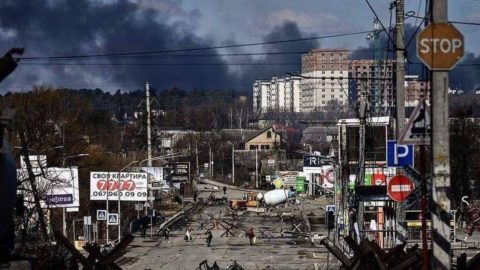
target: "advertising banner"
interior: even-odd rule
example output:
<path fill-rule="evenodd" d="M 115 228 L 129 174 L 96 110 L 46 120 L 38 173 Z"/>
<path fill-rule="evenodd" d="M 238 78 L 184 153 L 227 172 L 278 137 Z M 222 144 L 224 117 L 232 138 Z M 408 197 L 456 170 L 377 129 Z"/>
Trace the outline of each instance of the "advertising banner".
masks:
<path fill-rule="evenodd" d="M 180 183 L 189 182 L 190 180 L 190 163 L 171 163 L 170 165 L 173 171 L 171 177 L 172 184 L 173 183 Z"/>
<path fill-rule="evenodd" d="M 322 187 L 327 188 L 334 188 L 334 186 L 336 179 L 336 175 L 335 168 L 331 165 L 326 165 L 322 167 Z"/>
<path fill-rule="evenodd" d="M 147 173 L 127 172 L 122 172 L 119 178 L 119 172 L 90 172 L 90 200 L 106 200 L 108 195 L 108 199 L 113 201 L 118 200 L 119 196 L 121 201 L 147 201 Z"/>
<path fill-rule="evenodd" d="M 297 193 L 305 192 L 305 185 L 306 177 L 302 177 L 300 176 L 296 178 L 296 189 Z"/>
<path fill-rule="evenodd" d="M 166 181 L 164 175 L 165 177 L 164 170 L 166 168 L 160 167 L 142 167 L 141 166 L 140 171 L 148 173 L 148 181 L 150 185 L 150 189 L 153 190 L 169 189 L 169 186 Z"/>
<path fill-rule="evenodd" d="M 35 174 L 39 176 L 36 177 L 37 188 L 40 198 L 41 208 L 48 208 L 79 207 L 80 203 L 79 198 L 78 169 L 77 167 L 66 168 L 46 167 L 41 170 L 34 170 Z M 22 188 L 26 201 L 33 201 L 33 195 L 31 191 L 31 186 L 27 183 L 26 179 L 28 179 L 28 174 L 26 169 L 17 169 L 17 177 L 20 182 L 24 183 Z M 27 204 L 27 207 L 33 207 L 33 203 L 31 206 Z"/>

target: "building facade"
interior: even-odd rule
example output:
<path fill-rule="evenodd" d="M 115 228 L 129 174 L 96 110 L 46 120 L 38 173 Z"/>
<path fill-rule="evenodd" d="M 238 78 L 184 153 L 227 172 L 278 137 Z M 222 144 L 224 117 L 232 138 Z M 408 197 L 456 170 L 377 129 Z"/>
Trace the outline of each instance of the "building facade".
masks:
<path fill-rule="evenodd" d="M 430 92 L 431 88 L 429 82 L 419 81 L 418 75 L 407 75 L 405 78 L 405 94 L 406 92 L 405 101 L 405 107 L 416 107 L 420 99 L 424 99 L 427 106 L 430 106 Z"/>
<path fill-rule="evenodd" d="M 308 53 L 302 55 L 302 75 L 304 78 L 300 84 L 302 105 L 301 112 L 312 112 L 326 105 L 331 101 L 335 100 L 342 104 L 347 104 L 348 100 L 348 55 L 349 51 L 344 49 L 315 49 Z"/>
<path fill-rule="evenodd" d="M 387 108 L 395 106 L 395 95 L 393 91 L 393 74 L 395 61 L 393 60 L 382 61 L 377 64 L 375 60 L 368 60 L 353 60 L 349 61 L 349 91 L 352 101 L 357 101 L 359 100 L 362 87 L 362 82 L 365 81 L 363 85 L 366 87 L 368 99 L 369 103 L 374 106 L 376 112 L 380 108 Z"/>
<path fill-rule="evenodd" d="M 294 112 L 300 112 L 301 104 L 300 84 L 301 78 L 296 76 L 286 76 L 284 77 L 274 77 L 270 80 L 255 80 L 253 87 L 253 107 L 255 112 L 262 113 L 271 111 Z"/>

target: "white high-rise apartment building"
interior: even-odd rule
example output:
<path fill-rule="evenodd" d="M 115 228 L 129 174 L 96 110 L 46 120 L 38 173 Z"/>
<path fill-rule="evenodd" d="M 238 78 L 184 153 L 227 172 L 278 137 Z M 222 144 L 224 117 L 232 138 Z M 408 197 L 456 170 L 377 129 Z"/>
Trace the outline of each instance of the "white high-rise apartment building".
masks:
<path fill-rule="evenodd" d="M 349 87 L 348 82 L 348 55 L 349 51 L 344 49 L 316 49 L 302 55 L 302 73 L 303 79 L 300 86 L 301 90 L 302 112 L 311 112 L 327 105 L 331 100 L 336 100 L 343 105 L 347 104 L 349 99 L 348 92 Z"/>
<path fill-rule="evenodd" d="M 286 112 L 300 112 L 301 108 L 300 77 L 292 76 L 287 76 L 285 77 L 274 77 L 270 80 L 255 80 L 253 87 L 253 107 L 255 112 L 281 111 Z"/>

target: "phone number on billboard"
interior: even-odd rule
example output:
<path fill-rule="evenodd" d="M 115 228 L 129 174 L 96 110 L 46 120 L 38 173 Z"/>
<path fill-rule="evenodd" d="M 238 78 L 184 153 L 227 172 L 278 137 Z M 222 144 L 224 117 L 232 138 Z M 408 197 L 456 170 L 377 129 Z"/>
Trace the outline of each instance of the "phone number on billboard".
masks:
<path fill-rule="evenodd" d="M 117 196 L 124 197 L 147 197 L 147 192 L 136 192 L 138 193 L 132 192 L 120 192 L 120 196 L 118 193 L 119 192 L 109 192 L 108 195 L 110 197 L 119 197 Z M 95 197 L 102 197 L 107 196 L 107 192 L 105 191 L 93 191 L 93 194 L 91 194 Z"/>

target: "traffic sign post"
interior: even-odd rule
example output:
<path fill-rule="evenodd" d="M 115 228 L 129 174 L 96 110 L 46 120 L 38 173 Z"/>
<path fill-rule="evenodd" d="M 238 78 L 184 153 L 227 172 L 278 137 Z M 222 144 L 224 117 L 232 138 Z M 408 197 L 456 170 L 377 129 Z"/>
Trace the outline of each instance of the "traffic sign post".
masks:
<path fill-rule="evenodd" d="M 464 39 L 462 34 L 450 23 L 431 23 L 417 36 L 417 57 L 431 70 L 450 70 L 457 64 L 464 54 Z"/>
<path fill-rule="evenodd" d="M 403 175 L 398 175 L 394 177 L 388 182 L 387 193 L 394 201 L 401 202 L 405 201 L 408 196 L 414 191 L 415 187 L 413 181 L 409 178 Z"/>
<path fill-rule="evenodd" d="M 398 143 L 394 140 L 389 140 L 387 143 L 387 166 L 394 167 L 413 166 L 414 162 L 414 152 L 413 145 L 402 145 Z"/>
<path fill-rule="evenodd" d="M 119 225 L 119 223 L 118 214 L 114 213 L 116 214 L 109 214 L 111 213 L 108 214 L 107 225 Z"/>
<path fill-rule="evenodd" d="M 105 221 L 107 218 L 107 211 L 105 210 L 97 210 L 96 217 L 97 221 Z"/>
<path fill-rule="evenodd" d="M 431 117 L 426 107 L 423 98 L 415 108 L 410 117 L 408 122 L 402 130 L 399 139 L 399 144 L 426 145 L 430 145 L 431 133 Z"/>

